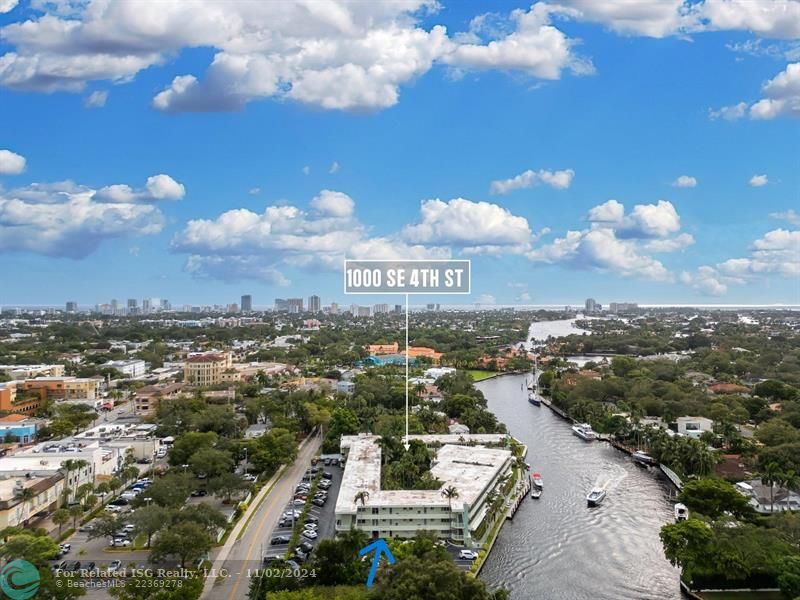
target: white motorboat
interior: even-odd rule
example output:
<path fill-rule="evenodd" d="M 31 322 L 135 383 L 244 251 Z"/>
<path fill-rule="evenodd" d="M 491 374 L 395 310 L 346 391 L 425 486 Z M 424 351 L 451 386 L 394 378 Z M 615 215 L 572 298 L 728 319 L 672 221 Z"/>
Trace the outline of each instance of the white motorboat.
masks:
<path fill-rule="evenodd" d="M 531 476 L 532 482 L 534 486 L 540 489 L 544 488 L 543 487 L 543 480 L 541 474 L 537 472 L 534 472 Z"/>
<path fill-rule="evenodd" d="M 597 487 L 599 488 L 593 488 L 587 496 L 586 498 L 588 506 L 591 507 L 599 506 L 603 502 L 606 497 L 607 493 L 605 489 Z"/>
<path fill-rule="evenodd" d="M 531 490 L 530 494 L 532 499 L 538 499 L 541 497 L 542 493 L 542 489 L 538 488 L 534 486 Z"/>
<path fill-rule="evenodd" d="M 586 441 L 592 441 L 597 438 L 597 434 L 593 431 L 591 425 L 586 423 L 581 423 L 573 426 L 572 429 L 573 433 L 582 439 Z"/>
<path fill-rule="evenodd" d="M 642 451 L 636 451 L 631 455 L 633 460 L 638 463 L 643 465 L 650 466 L 658 466 L 658 461 L 654 458 Z"/>
<path fill-rule="evenodd" d="M 682 503 L 676 503 L 674 506 L 674 511 L 675 521 L 678 522 L 688 520 L 689 516 L 689 511 L 687 507 Z"/>

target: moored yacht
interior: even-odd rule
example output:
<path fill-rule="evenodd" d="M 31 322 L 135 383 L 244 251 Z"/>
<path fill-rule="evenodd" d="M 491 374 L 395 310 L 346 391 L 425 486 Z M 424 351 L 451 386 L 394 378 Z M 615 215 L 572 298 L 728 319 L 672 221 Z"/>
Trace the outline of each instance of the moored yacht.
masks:
<path fill-rule="evenodd" d="M 674 505 L 674 509 L 675 521 L 678 522 L 688 520 L 689 516 L 689 512 L 687 507 L 682 503 L 677 503 Z"/>
<path fill-rule="evenodd" d="M 535 487 L 539 488 L 543 488 L 543 480 L 541 474 L 537 472 L 534 472 L 531 476 L 532 482 Z"/>
<path fill-rule="evenodd" d="M 586 498 L 588 506 L 591 507 L 599 506 L 603 502 L 606 497 L 606 490 L 602 488 L 597 487 L 592 489 Z"/>
<path fill-rule="evenodd" d="M 534 485 L 531 489 L 531 498 L 534 499 L 538 499 L 541 497 L 542 493 L 542 489 L 538 488 Z"/>
<path fill-rule="evenodd" d="M 541 398 L 539 394 L 538 376 L 537 375 L 538 358 L 536 355 L 532 375 L 528 380 L 528 399 L 529 403 L 535 406 L 541 406 Z"/>
<path fill-rule="evenodd" d="M 573 433 L 582 439 L 586 441 L 591 441 L 596 439 L 597 435 L 592 429 L 591 425 L 584 423 L 573 425 L 572 429 Z"/>
<path fill-rule="evenodd" d="M 658 461 L 654 458 L 642 451 L 636 451 L 631 455 L 634 461 L 641 464 L 649 466 L 654 466 L 658 465 Z"/>

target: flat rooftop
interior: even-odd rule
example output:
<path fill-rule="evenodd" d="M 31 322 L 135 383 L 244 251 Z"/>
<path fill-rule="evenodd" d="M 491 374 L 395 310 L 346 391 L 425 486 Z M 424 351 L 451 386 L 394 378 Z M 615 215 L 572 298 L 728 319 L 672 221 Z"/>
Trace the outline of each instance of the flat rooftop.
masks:
<path fill-rule="evenodd" d="M 381 468 L 381 450 L 377 442 L 381 437 L 372 435 L 342 436 L 341 446 L 349 451 L 336 505 L 336 513 L 353 514 L 357 512 L 356 494 L 363 490 L 370 493 L 365 505 L 369 507 L 406 507 L 411 506 L 446 507 L 451 503 L 440 492 L 451 485 L 458 490 L 459 497 L 452 500 L 452 510 L 461 511 L 465 503 L 474 504 L 494 477 L 502 470 L 512 456 L 510 450 L 463 445 L 469 436 L 450 435 L 432 436 L 409 436 L 413 439 L 434 438 L 429 441 L 446 443 L 437 450 L 431 471 L 432 475 L 443 482 L 438 490 L 380 490 Z M 505 435 L 493 436 L 493 441 L 503 440 Z"/>

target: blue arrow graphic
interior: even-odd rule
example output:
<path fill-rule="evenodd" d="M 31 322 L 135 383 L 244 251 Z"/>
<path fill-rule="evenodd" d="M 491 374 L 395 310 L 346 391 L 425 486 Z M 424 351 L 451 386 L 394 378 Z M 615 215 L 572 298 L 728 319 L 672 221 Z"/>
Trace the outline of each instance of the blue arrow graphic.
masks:
<path fill-rule="evenodd" d="M 366 584 L 367 587 L 371 587 L 380 561 L 381 555 L 385 553 L 387 560 L 389 564 L 394 564 L 396 561 L 384 539 L 378 539 L 359 550 L 359 556 L 363 556 L 374 550 L 375 551 Z"/>

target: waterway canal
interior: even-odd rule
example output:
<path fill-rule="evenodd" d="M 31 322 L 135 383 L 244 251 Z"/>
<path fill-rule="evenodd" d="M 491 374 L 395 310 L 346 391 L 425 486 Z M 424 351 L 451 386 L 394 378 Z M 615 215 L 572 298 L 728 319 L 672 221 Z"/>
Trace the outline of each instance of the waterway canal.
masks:
<path fill-rule="evenodd" d="M 503 586 L 510 590 L 513 600 L 669 600 L 681 598 L 677 570 L 664 558 L 659 538 L 659 528 L 674 518 L 668 485 L 652 471 L 636 465 L 625 455 L 603 442 L 586 443 L 574 435 L 569 424 L 544 406 L 536 407 L 529 404 L 521 387 L 524 376 L 506 376 L 480 382 L 477 386 L 487 396 L 489 409 L 508 426 L 513 436 L 529 446 L 528 461 L 544 478 L 544 492 L 540 500 L 526 499 L 513 520 L 505 524 L 480 575 L 492 588 Z M 608 489 L 608 497 L 599 508 L 587 509 L 585 495 L 597 484 Z"/>

